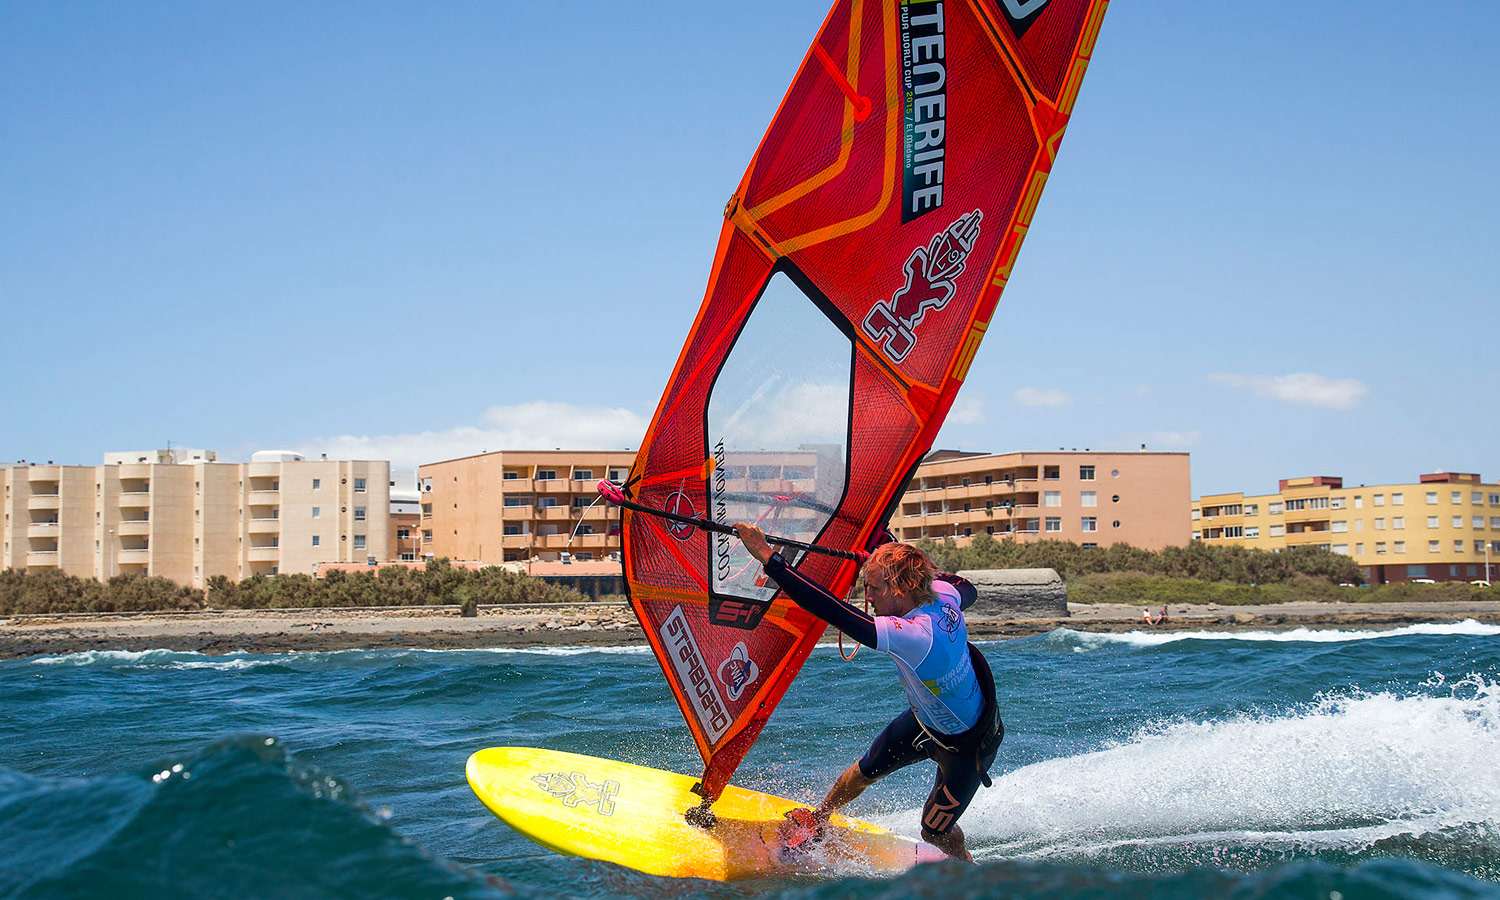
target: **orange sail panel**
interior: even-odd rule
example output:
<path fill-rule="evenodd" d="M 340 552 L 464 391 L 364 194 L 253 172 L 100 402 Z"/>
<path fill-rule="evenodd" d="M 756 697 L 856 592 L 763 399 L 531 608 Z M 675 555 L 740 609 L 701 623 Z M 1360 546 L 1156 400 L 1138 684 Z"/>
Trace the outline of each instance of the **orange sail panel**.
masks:
<path fill-rule="evenodd" d="M 1003 0 L 919 2 L 843 0 L 834 4 L 727 208 L 708 290 L 630 474 L 625 493 L 644 505 L 727 524 L 751 520 L 773 534 L 842 549 L 861 548 L 889 515 L 916 464 L 931 445 L 983 337 L 1052 166 L 1107 6 L 1105 0 Z M 629 511 L 623 523 L 624 568 L 629 594 L 705 761 L 702 793 L 715 798 L 743 758 L 823 631 L 823 625 L 783 597 L 734 538 Z M 857 577 L 857 564 L 823 555 L 787 556 L 812 579 L 842 595 Z"/>

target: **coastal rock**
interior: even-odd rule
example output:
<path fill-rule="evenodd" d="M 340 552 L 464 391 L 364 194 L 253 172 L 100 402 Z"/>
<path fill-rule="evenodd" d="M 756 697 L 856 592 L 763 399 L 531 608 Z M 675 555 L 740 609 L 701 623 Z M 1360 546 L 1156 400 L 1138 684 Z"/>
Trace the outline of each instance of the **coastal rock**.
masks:
<path fill-rule="evenodd" d="M 966 570 L 956 573 L 974 584 L 978 592 L 978 598 L 971 609 L 981 615 L 1021 619 L 1063 618 L 1068 617 L 1066 585 L 1056 571 L 1050 568 Z"/>

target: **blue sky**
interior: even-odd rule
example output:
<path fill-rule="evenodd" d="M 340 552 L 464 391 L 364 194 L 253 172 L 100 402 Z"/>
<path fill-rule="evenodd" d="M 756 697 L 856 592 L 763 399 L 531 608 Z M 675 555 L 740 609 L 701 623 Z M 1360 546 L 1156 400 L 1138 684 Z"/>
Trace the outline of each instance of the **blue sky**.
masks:
<path fill-rule="evenodd" d="M 398 467 L 501 448 L 635 446 L 701 300 L 725 203 L 827 8 L 779 0 L 748 4 L 325 3 L 0 3 L 0 307 L 5 313 L 0 457 L 96 465 L 103 452 L 177 445 L 214 448 L 231 460 L 268 447 L 392 459 Z M 1334 473 L 1355 484 L 1406 481 L 1439 467 L 1500 478 L 1500 354 L 1495 347 L 1500 62 L 1488 46 L 1500 28 L 1500 3 L 1323 2 L 1292 5 L 1119 0 L 1111 8 L 1066 140 L 1008 290 L 938 445 L 984 451 L 1066 448 L 1190 450 L 1195 492 L 1274 490 L 1277 477 Z"/>

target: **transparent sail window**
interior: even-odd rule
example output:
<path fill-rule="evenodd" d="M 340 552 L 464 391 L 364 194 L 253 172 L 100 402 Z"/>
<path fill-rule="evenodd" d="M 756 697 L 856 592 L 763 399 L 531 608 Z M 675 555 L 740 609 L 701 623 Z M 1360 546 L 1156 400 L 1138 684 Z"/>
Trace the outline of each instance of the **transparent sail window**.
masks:
<path fill-rule="evenodd" d="M 709 512 L 716 522 L 732 525 L 740 520 L 755 523 L 768 533 L 811 543 L 831 518 L 844 492 L 847 474 L 853 348 L 850 341 L 785 274 L 773 275 L 717 376 L 708 406 L 708 445 L 715 464 L 709 487 Z M 767 600 L 777 591 L 774 583 L 765 584 L 761 568 L 732 536 L 715 535 L 712 542 L 711 579 L 715 593 L 755 600 Z M 782 551 L 790 561 L 796 554 Z"/>

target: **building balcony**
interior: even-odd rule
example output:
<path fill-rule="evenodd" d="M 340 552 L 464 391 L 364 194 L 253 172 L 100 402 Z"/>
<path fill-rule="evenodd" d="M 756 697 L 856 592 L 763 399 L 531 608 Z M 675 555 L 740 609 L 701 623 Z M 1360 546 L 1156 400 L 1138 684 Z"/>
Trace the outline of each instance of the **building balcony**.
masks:
<path fill-rule="evenodd" d="M 280 547 L 257 547 L 253 546 L 246 549 L 247 560 L 253 563 L 258 562 L 279 562 L 280 554 Z"/>
<path fill-rule="evenodd" d="M 118 506 L 123 509 L 128 508 L 136 509 L 141 508 L 148 508 L 151 504 L 151 496 L 149 492 L 122 492 L 118 498 Z"/>
<path fill-rule="evenodd" d="M 121 521 L 116 524 L 114 531 L 119 535 L 141 536 L 150 534 L 151 526 L 149 521 L 143 520 L 131 520 L 127 521 Z"/>
<path fill-rule="evenodd" d="M 27 508 L 30 510 L 56 510 L 60 509 L 61 497 L 57 494 L 32 494 L 27 501 Z"/>
<path fill-rule="evenodd" d="M 249 490 L 246 495 L 249 503 L 263 505 L 275 505 L 279 503 L 279 489 L 263 488 L 258 488 Z"/>
<path fill-rule="evenodd" d="M 538 549 L 553 550 L 565 550 L 570 549 L 568 545 L 569 535 L 565 534 L 557 534 L 553 535 L 537 535 L 534 546 Z"/>
<path fill-rule="evenodd" d="M 522 534 L 518 535 L 502 535 L 502 547 L 507 549 L 530 548 L 533 535 L 528 534 Z"/>
<path fill-rule="evenodd" d="M 534 492 L 542 494 L 570 494 L 574 491 L 573 482 L 569 479 L 559 478 L 557 479 L 535 479 L 532 483 Z"/>
<path fill-rule="evenodd" d="M 581 534 L 574 537 L 573 548 L 590 549 L 609 549 L 618 548 L 620 541 L 618 536 L 612 537 L 605 534 L 591 534 L 585 535 Z"/>
<path fill-rule="evenodd" d="M 255 518 L 250 520 L 247 525 L 247 530 L 249 534 L 279 534 L 281 522 L 278 518 L 266 517 L 268 518 Z"/>
<path fill-rule="evenodd" d="M 532 517 L 534 519 L 550 521 L 571 521 L 574 517 L 571 507 L 565 506 L 555 506 L 553 507 L 536 507 Z"/>
<path fill-rule="evenodd" d="M 42 568 L 59 566 L 59 554 L 57 550 L 29 551 L 26 555 L 26 564 L 28 568 Z"/>
<path fill-rule="evenodd" d="M 116 550 L 113 558 L 117 564 L 145 564 L 149 562 L 150 554 L 149 548 L 129 548 Z"/>
<path fill-rule="evenodd" d="M 27 528 L 26 534 L 28 538 L 47 538 L 56 539 L 59 534 L 59 522 L 38 522 L 30 523 Z"/>

